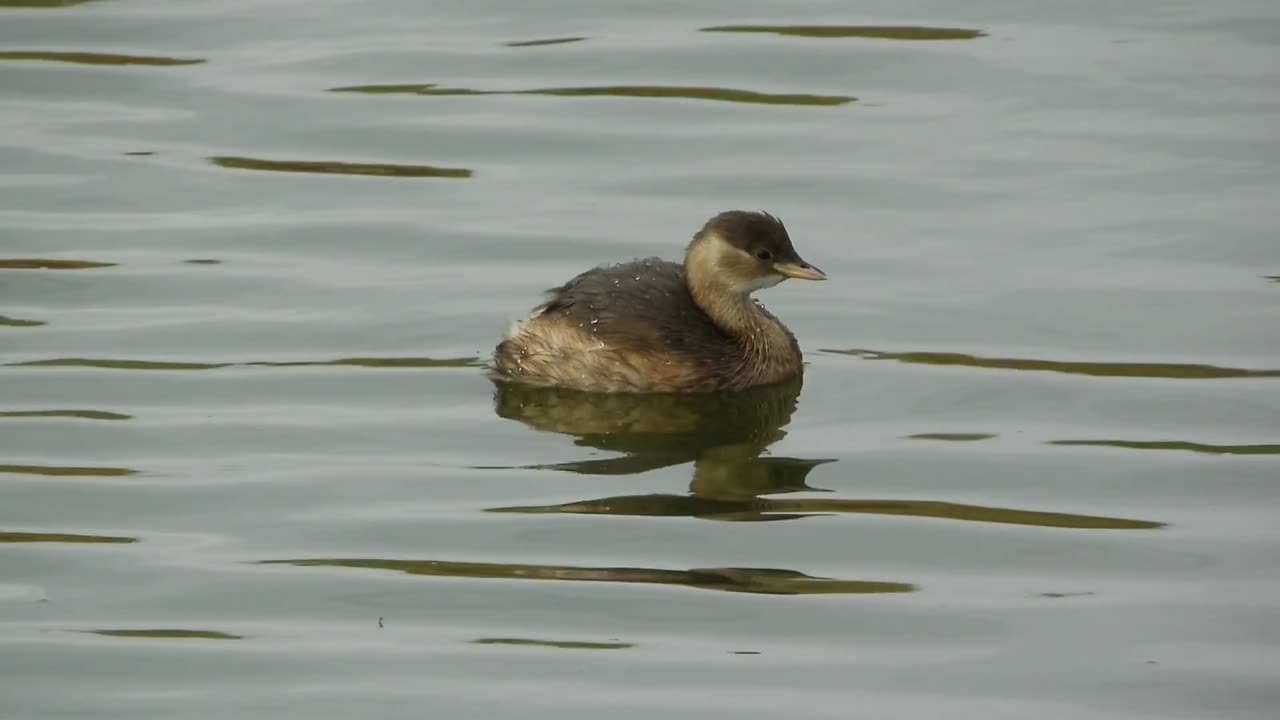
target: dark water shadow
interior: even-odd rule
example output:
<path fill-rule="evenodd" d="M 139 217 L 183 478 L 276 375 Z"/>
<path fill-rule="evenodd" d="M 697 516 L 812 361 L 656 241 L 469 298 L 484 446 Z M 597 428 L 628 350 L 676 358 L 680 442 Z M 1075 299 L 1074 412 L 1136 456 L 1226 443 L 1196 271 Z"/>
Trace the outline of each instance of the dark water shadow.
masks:
<path fill-rule="evenodd" d="M 488 579 L 628 583 L 672 585 L 715 591 L 779 595 L 897 593 L 915 591 L 915 586 L 907 583 L 835 579 L 807 575 L 796 571 L 765 568 L 702 568 L 685 570 L 627 567 L 586 567 L 572 566 L 384 559 L 372 558 L 308 558 L 259 561 L 259 564 L 284 564 L 303 567 L 339 567 L 397 571 L 411 575 Z"/>
<path fill-rule="evenodd" d="M 105 536 L 59 533 L 45 533 L 11 532 L 0 531 L 0 543 L 58 543 L 81 544 L 128 544 L 137 542 L 138 538 L 122 536 Z"/>
<path fill-rule="evenodd" d="M 111 637 L 158 639 L 194 639 L 217 640 L 236 640 L 243 639 L 243 636 L 208 630 L 180 629 L 97 629 L 83 632 Z"/>
<path fill-rule="evenodd" d="M 51 358 L 46 359 L 5 363 L 6 367 L 85 367 L 107 369 L 138 370 L 204 370 L 231 367 L 235 363 L 212 363 L 134 360 L 115 359 L 75 358 Z"/>
<path fill-rule="evenodd" d="M 270 160 L 258 158 L 231 156 L 214 156 L 209 158 L 210 162 L 221 167 L 233 169 L 274 172 L 348 175 L 399 178 L 431 178 L 466 179 L 473 177 L 473 171 L 466 168 L 380 163 L 356 163 L 328 161 Z"/>
<path fill-rule="evenodd" d="M 20 327 L 25 328 L 43 326 L 49 324 L 45 321 L 24 319 L 16 318 L 0 315 L 0 327 Z"/>
<path fill-rule="evenodd" d="M 342 366 L 369 368 L 477 368 L 486 366 L 480 359 L 472 357 L 447 358 L 413 357 L 351 357 L 328 360 L 306 361 L 259 361 L 216 363 L 89 358 L 55 358 L 8 363 L 3 365 L 10 367 L 70 367 L 154 371 L 190 371 L 211 370 L 236 367 L 309 367 Z"/>
<path fill-rule="evenodd" d="M 39 270 L 74 270 L 110 267 L 116 266 L 118 263 L 81 260 L 34 258 L 0 258 L 0 269 Z"/>
<path fill-rule="evenodd" d="M 785 93 L 767 93 L 727 88 L 696 86 L 659 86 L 635 85 L 543 88 L 520 90 L 484 90 L 444 87 L 433 84 L 399 84 L 395 85 L 364 85 L 329 88 L 327 92 L 374 94 L 407 94 L 429 96 L 535 95 L 570 97 L 606 97 L 688 99 L 772 105 L 827 106 L 843 105 L 856 101 L 855 97 L 828 95 Z"/>
<path fill-rule="evenodd" d="M 700 32 L 745 33 L 763 33 L 797 37 L 824 39 L 847 38 L 867 38 L 917 41 L 942 40 L 960 40 L 973 39 L 986 36 L 985 32 L 975 29 L 915 26 L 852 26 L 830 25 L 725 25 L 700 28 Z"/>
<path fill-rule="evenodd" d="M 554 513 L 668 517 L 679 516 L 714 520 L 745 521 L 786 520 L 833 514 L 860 514 L 905 516 L 974 522 L 1074 529 L 1107 530 L 1141 530 L 1163 528 L 1165 523 L 1145 520 L 970 505 L 939 501 L 876 499 L 794 498 L 754 498 L 737 500 L 663 494 L 608 497 L 557 505 L 491 508 L 488 512 L 537 514 Z"/>
<path fill-rule="evenodd" d="M 59 409 L 57 410 L 22 410 L 0 411 L 0 418 L 69 418 L 116 421 L 134 419 L 131 415 L 117 413 L 106 411 L 79 409 Z"/>
<path fill-rule="evenodd" d="M 206 59 L 196 58 L 175 58 L 171 57 L 127 55 L 104 53 L 31 50 L 29 51 L 0 51 L 0 61 L 39 61 L 107 66 L 185 66 L 205 63 Z"/>
<path fill-rule="evenodd" d="M 99 2 L 102 0 L 0 0 L 0 9 L 5 8 L 40 9 L 54 9 L 70 7 L 95 2 Z"/>
<path fill-rule="evenodd" d="M 141 471 L 130 468 L 116 467 L 66 466 L 0 464 L 0 473 L 65 477 L 94 477 L 127 476 L 137 474 Z"/>
<path fill-rule="evenodd" d="M 545 640 L 529 638 L 515 638 L 488 637 L 472 640 L 471 644 L 521 646 L 560 649 L 593 650 L 608 650 L 625 649 L 634 647 L 634 643 Z"/>
<path fill-rule="evenodd" d="M 1280 369 L 1247 369 L 1198 364 L 1164 363 L 1132 363 L 1057 361 L 1034 359 L 984 357 L 959 353 L 931 352 L 885 352 L 862 349 L 821 349 L 823 353 L 853 356 L 868 360 L 890 360 L 903 363 L 993 369 L 1049 372 L 1102 377 L 1122 377 L 1201 380 L 1235 378 L 1267 378 L 1280 377 Z"/>
<path fill-rule="evenodd" d="M 320 361 L 296 361 L 252 362 L 242 363 L 247 366 L 288 367 L 331 366 L 345 366 L 371 368 L 475 368 L 484 367 L 485 363 L 475 357 L 443 358 L 415 357 L 351 357 Z"/>
<path fill-rule="evenodd" d="M 587 37 L 563 37 L 559 38 L 538 39 L 522 41 L 509 41 L 501 44 L 505 47 L 515 48 L 534 47 L 539 47 L 575 43 L 585 41 Z"/>
<path fill-rule="evenodd" d="M 1070 446 L 1087 446 L 1145 450 L 1167 450 L 1219 455 L 1280 455 L 1280 444 L 1242 444 L 1224 445 L 1172 440 L 1140 441 L 1093 439 L 1070 439 L 1049 441 L 1049 445 Z"/>
<path fill-rule="evenodd" d="M 188 259 L 181 261 L 185 264 L 200 265 L 214 265 L 223 264 L 222 260 L 210 258 L 194 258 L 192 259 Z"/>
<path fill-rule="evenodd" d="M 905 439 L 928 440 L 950 442 L 975 442 L 994 438 L 998 435 L 994 433 L 920 433 L 911 435 L 905 437 Z"/>

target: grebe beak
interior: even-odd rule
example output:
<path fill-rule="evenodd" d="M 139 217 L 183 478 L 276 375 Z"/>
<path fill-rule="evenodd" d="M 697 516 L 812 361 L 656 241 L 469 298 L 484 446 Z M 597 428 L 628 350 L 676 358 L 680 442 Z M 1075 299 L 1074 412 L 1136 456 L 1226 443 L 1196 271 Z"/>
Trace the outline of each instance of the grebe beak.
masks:
<path fill-rule="evenodd" d="M 774 270 L 788 278 L 819 281 L 827 279 L 827 275 L 819 269 L 798 259 L 794 262 L 778 262 L 773 265 Z"/>

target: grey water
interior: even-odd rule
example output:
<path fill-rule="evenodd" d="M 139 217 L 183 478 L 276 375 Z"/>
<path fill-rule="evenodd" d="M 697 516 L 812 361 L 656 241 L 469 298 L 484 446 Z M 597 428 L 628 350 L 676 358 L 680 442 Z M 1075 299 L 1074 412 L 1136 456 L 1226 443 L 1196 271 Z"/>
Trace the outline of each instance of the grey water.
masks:
<path fill-rule="evenodd" d="M 681 3 L 136 0 L 0 0 L 0 718 L 694 717 L 1273 718 L 1280 696 L 1280 123 L 1280 6 L 1270 2 L 685 2 Z M 797 335 L 808 364 L 801 382 L 736 396 L 628 398 L 494 387 L 482 366 L 501 333 L 550 287 L 593 265 L 655 254 L 675 259 L 705 218 L 726 208 L 766 209 L 783 217 L 800 252 L 831 275 L 827 283 L 786 283 L 759 296 Z"/>

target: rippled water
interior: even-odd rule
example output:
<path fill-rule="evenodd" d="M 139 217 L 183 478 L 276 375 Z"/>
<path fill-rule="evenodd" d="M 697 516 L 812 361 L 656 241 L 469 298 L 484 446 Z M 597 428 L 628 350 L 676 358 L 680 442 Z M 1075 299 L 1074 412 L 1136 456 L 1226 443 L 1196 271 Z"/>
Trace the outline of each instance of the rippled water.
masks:
<path fill-rule="evenodd" d="M 0 717 L 599 717 L 1100 717 L 1271 718 L 1280 700 L 1280 283 L 1276 199 L 1280 194 L 1280 6 L 1267 2 L 692 3 L 0 0 Z M 761 296 L 797 335 L 809 361 L 804 383 L 711 398 L 607 398 L 490 385 L 481 368 L 499 334 L 547 288 L 594 264 L 643 255 L 677 256 L 690 234 L 716 210 L 762 207 L 784 216 L 799 250 L 833 277 L 827 284 L 788 283 Z"/>

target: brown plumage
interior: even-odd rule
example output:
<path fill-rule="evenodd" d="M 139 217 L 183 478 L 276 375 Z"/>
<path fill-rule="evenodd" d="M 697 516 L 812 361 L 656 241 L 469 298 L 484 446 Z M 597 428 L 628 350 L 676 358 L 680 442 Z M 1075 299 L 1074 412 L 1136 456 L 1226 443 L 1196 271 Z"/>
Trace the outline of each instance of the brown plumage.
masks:
<path fill-rule="evenodd" d="M 497 380 L 599 392 L 700 392 L 741 389 L 781 381 L 801 373 L 801 353 L 794 337 L 782 323 L 749 296 L 789 277 L 822 281 L 826 275 L 799 258 L 781 221 L 766 213 L 728 211 L 711 218 L 689 243 L 683 265 L 654 258 L 595 268 L 548 292 L 549 299 L 515 325 L 496 349 L 493 376 Z"/>

